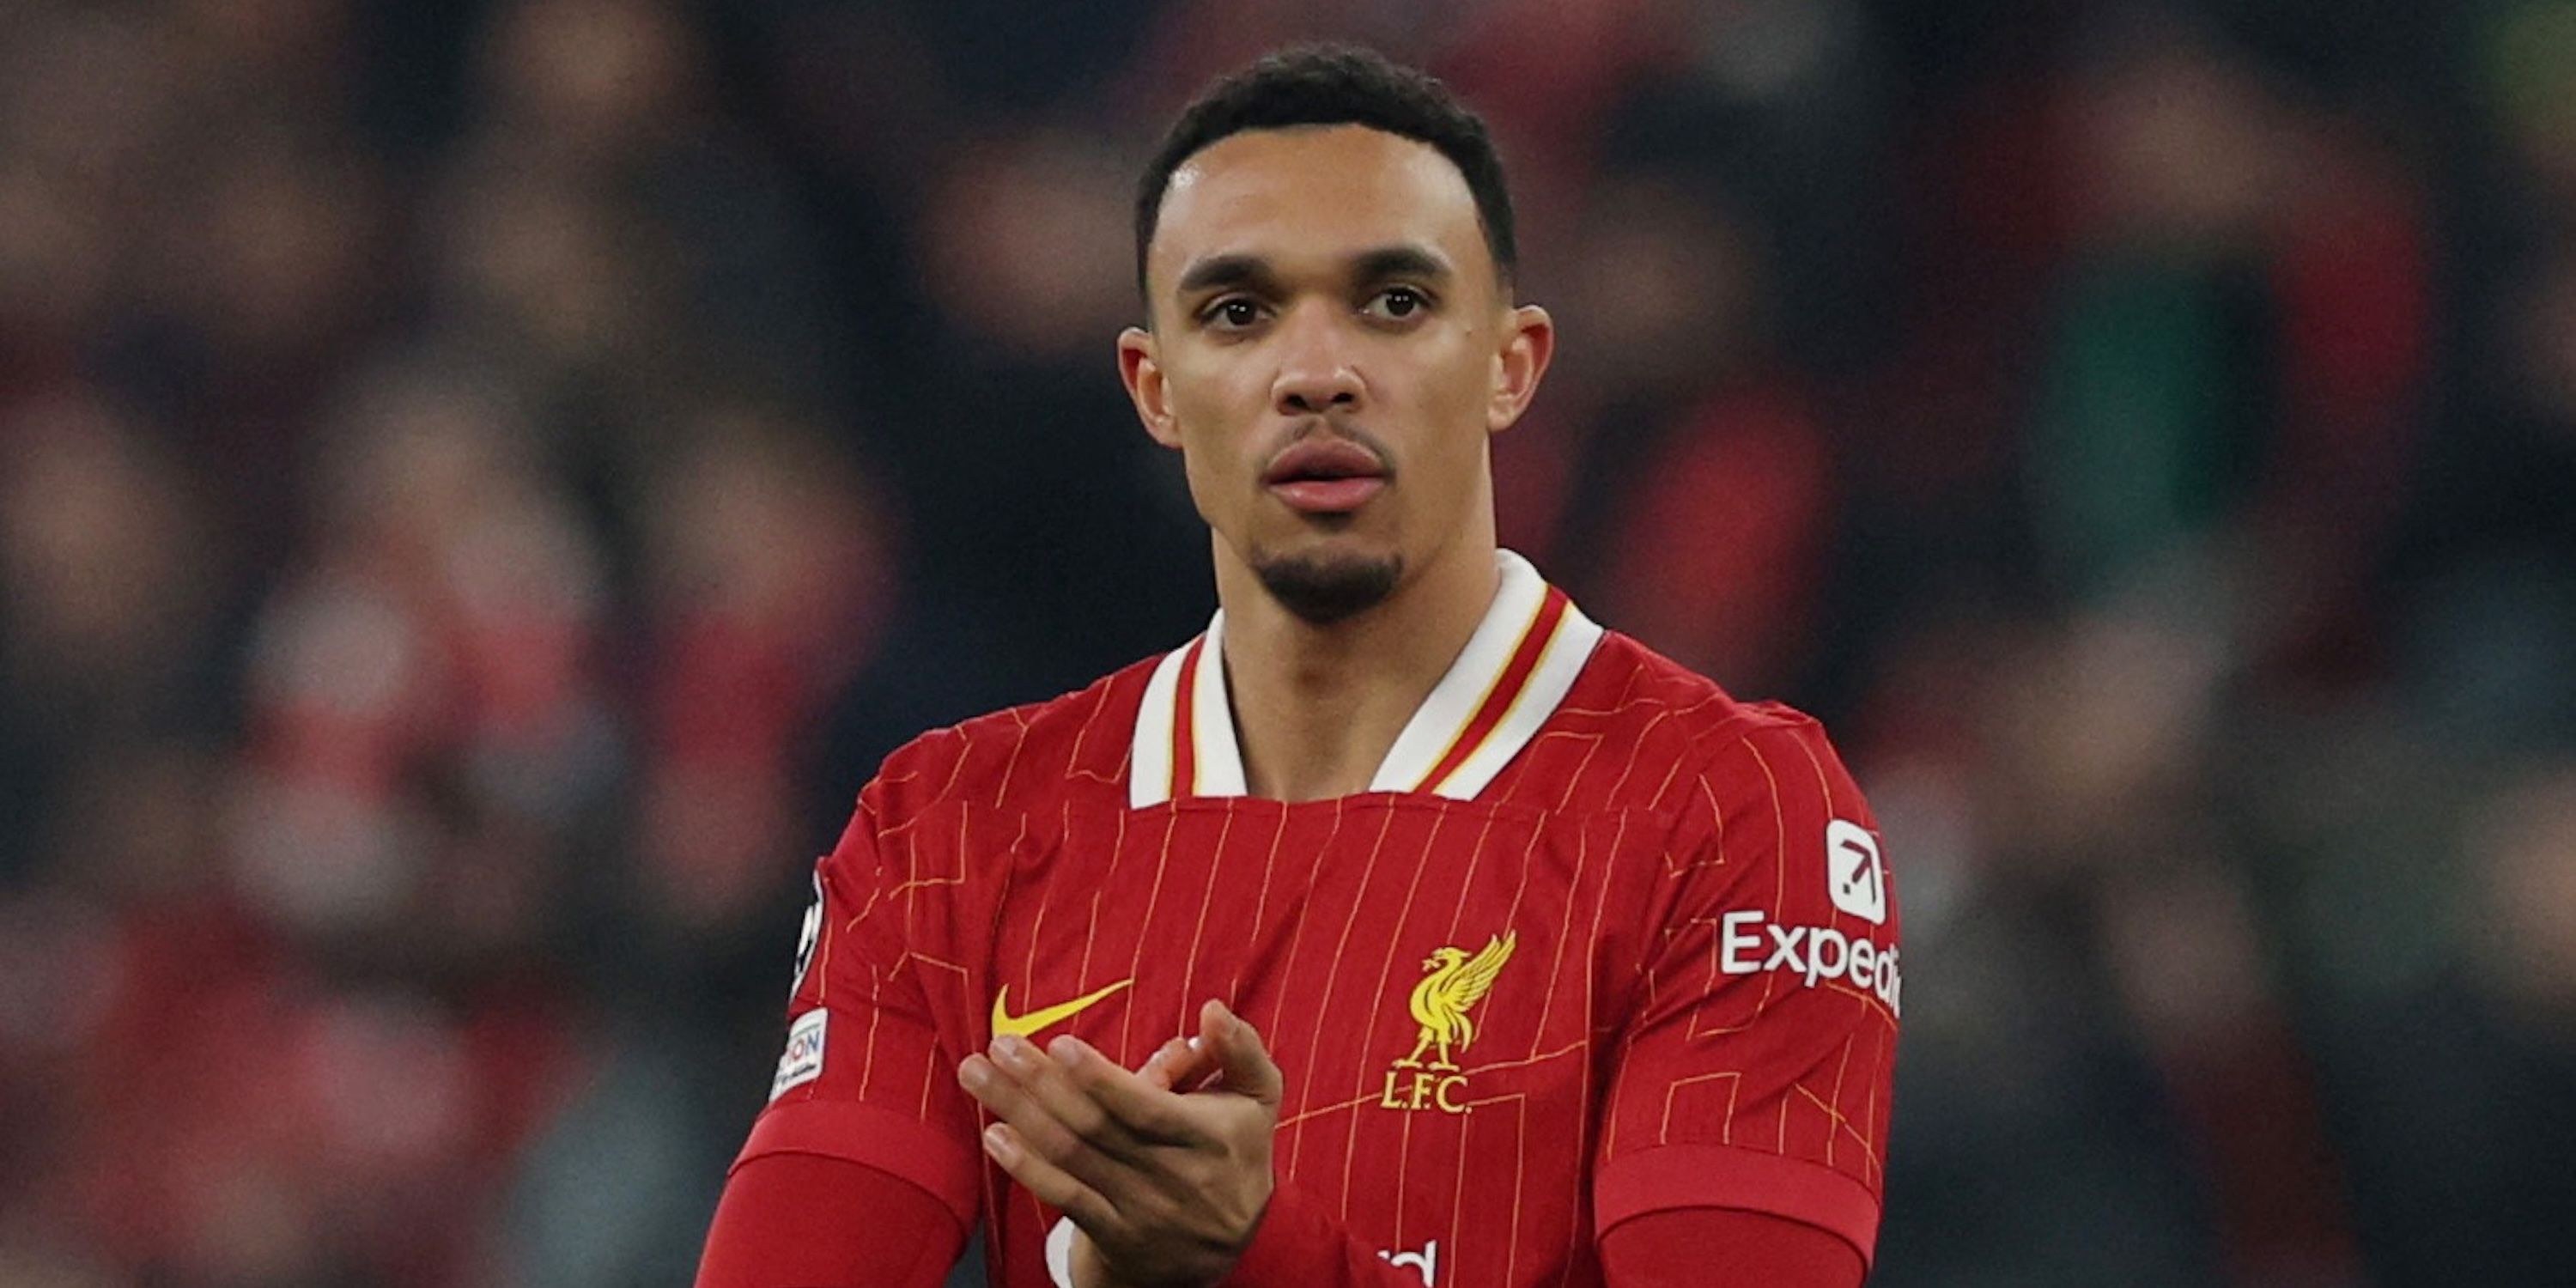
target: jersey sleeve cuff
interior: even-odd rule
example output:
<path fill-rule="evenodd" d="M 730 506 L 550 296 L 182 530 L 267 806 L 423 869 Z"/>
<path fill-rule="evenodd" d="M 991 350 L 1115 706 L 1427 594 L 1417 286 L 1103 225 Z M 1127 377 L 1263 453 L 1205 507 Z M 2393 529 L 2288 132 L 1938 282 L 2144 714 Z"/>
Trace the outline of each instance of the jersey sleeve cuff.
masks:
<path fill-rule="evenodd" d="M 978 1216 L 978 1155 L 919 1120 L 873 1105 L 846 1101 L 806 1100 L 772 1105 L 759 1116 L 732 1167 L 771 1153 L 804 1153 L 845 1159 L 882 1171 L 922 1188 L 947 1206 L 964 1228 L 972 1229 Z"/>
<path fill-rule="evenodd" d="M 1723 1208 L 1762 1212 L 1812 1225 L 1843 1238 L 1859 1252 L 1865 1266 L 1872 1263 L 1881 1210 L 1879 1200 L 1859 1182 L 1838 1171 L 1811 1162 L 1750 1150 L 1722 1146 L 1685 1144 L 1654 1147 L 1619 1157 L 1598 1172 L 1594 1188 L 1597 1229 L 1604 1233 L 1625 1220 L 1655 1212 L 1691 1208 Z"/>
<path fill-rule="evenodd" d="M 1219 1282 L 1219 1288 L 1300 1288 L 1346 1280 L 1347 1241 L 1336 1223 L 1305 1202 L 1297 1190 L 1283 1178 L 1275 1186 L 1251 1242 L 1228 1275 Z"/>

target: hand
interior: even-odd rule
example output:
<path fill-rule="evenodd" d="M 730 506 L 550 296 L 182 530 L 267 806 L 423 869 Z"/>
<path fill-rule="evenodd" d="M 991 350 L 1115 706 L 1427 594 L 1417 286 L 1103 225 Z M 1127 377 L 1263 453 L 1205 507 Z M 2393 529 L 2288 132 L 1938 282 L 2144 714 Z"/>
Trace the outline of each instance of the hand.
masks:
<path fill-rule="evenodd" d="M 1195 1091 L 1216 1073 L 1214 1057 L 1209 1054 L 1205 1037 L 1171 1038 L 1136 1071 L 1140 1078 L 1157 1089 Z M 1112 1274 L 1096 1243 L 1077 1226 L 1071 1232 L 1069 1264 L 1071 1288 L 1132 1288 Z"/>
<path fill-rule="evenodd" d="M 1155 1288 L 1203 1288 L 1224 1277 L 1249 1243 L 1272 1190 L 1271 1151 L 1283 1078 L 1252 1027 L 1214 1000 L 1203 1006 L 1197 1043 L 1168 1042 L 1137 1072 L 1127 1071 L 1076 1038 L 1060 1036 L 1043 1053 L 1015 1037 L 997 1038 L 989 1056 L 971 1056 L 959 1066 L 960 1083 L 997 1119 L 984 1135 L 986 1152 L 1014 1179 L 1076 1223 L 1076 1282 Z"/>

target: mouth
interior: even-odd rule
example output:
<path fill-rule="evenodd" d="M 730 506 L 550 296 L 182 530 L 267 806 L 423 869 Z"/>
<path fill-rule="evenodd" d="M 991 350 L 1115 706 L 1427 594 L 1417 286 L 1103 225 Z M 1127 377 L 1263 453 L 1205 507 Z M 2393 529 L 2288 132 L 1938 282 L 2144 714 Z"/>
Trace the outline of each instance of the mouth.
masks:
<path fill-rule="evenodd" d="M 1309 515 L 1351 514 L 1384 489 L 1389 472 L 1377 453 L 1346 439 L 1320 437 L 1302 440 L 1281 453 L 1260 476 L 1263 487 L 1293 509 Z"/>

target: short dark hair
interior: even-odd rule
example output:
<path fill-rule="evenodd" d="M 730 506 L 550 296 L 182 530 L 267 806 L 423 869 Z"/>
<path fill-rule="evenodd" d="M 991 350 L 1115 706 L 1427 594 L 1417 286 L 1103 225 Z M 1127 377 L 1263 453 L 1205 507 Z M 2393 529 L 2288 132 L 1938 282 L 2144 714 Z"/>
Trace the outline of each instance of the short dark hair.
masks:
<path fill-rule="evenodd" d="M 1231 135 L 1250 130 L 1356 124 L 1420 142 L 1437 150 L 1460 170 L 1472 195 L 1488 248 L 1503 281 L 1510 281 L 1517 265 L 1512 212 L 1501 160 L 1483 120 L 1428 73 L 1394 63 L 1372 50 L 1348 45 L 1298 45 L 1270 53 L 1243 70 L 1212 83 L 1179 115 L 1142 176 L 1135 211 L 1136 271 L 1140 295 L 1146 292 L 1146 257 L 1172 174 L 1198 152 Z"/>

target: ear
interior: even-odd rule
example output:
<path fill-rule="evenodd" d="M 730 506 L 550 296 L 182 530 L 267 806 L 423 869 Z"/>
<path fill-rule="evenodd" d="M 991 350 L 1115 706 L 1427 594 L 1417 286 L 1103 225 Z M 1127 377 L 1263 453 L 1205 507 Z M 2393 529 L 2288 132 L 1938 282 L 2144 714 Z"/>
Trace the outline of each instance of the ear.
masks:
<path fill-rule="evenodd" d="M 1179 449 L 1180 441 L 1176 420 L 1170 408 L 1167 385 L 1159 363 L 1157 339 L 1151 332 L 1139 327 L 1129 327 L 1122 331 L 1118 340 L 1119 367 L 1121 379 L 1149 436 L 1166 448 Z"/>
<path fill-rule="evenodd" d="M 1489 433 L 1500 433 L 1516 422 L 1532 400 L 1552 357 L 1556 336 L 1552 319 L 1542 307 L 1521 304 L 1507 313 L 1504 340 L 1493 361 L 1487 416 Z"/>

